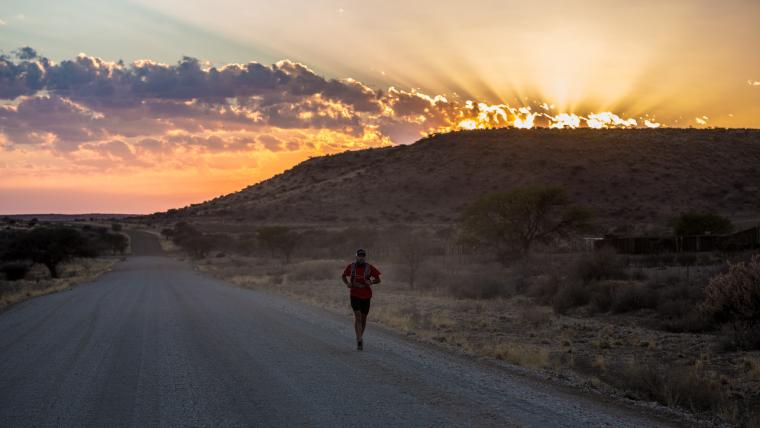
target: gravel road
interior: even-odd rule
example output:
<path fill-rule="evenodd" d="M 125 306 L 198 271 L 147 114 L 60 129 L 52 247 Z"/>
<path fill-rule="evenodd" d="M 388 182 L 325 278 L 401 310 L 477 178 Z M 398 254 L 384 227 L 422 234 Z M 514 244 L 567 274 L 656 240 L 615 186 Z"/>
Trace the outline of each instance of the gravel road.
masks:
<path fill-rule="evenodd" d="M 94 282 L 21 303 L 0 314 L 0 426 L 361 426 L 534 426 L 672 426 L 667 422 L 603 399 L 531 379 L 511 371 L 419 344 L 370 324 L 365 339 L 365 351 L 356 352 L 351 319 L 267 293 L 237 288 L 195 272 L 189 265 L 164 256 L 152 234 L 133 232 L 133 255 Z"/>

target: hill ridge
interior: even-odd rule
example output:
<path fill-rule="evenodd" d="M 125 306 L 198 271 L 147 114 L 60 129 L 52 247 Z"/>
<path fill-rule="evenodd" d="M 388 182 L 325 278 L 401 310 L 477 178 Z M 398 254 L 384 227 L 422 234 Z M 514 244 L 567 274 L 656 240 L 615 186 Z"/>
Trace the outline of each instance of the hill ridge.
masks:
<path fill-rule="evenodd" d="M 162 214 L 170 218 L 220 219 L 225 221 L 267 223 L 394 223 L 398 222 L 449 223 L 456 221 L 463 208 L 481 194 L 531 185 L 562 185 L 573 202 L 590 207 L 601 225 L 662 225 L 674 216 L 687 211 L 714 212 L 740 220 L 760 217 L 760 186 L 760 130 L 740 129 L 620 129 L 602 130 L 496 129 L 458 132 L 429 136 L 409 145 L 366 149 L 310 158 L 266 180 L 212 200 Z"/>

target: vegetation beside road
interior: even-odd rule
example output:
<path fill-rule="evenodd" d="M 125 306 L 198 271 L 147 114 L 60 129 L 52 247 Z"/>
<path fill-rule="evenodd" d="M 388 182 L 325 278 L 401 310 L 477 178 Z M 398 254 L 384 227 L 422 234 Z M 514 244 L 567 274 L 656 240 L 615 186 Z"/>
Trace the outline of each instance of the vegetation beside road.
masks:
<path fill-rule="evenodd" d="M 760 398 L 760 354 L 757 325 L 752 315 L 760 312 L 753 304 L 757 290 L 749 285 L 760 266 L 760 258 L 748 253 L 697 253 L 622 255 L 610 249 L 581 253 L 565 245 L 566 233 L 535 243 L 526 255 L 516 255 L 507 263 L 493 248 L 493 243 L 475 240 L 462 225 L 451 227 L 392 225 L 384 226 L 312 228 L 264 225 L 233 228 L 224 222 L 217 225 L 184 222 L 163 228 L 164 248 L 187 255 L 205 271 L 243 287 L 269 289 L 349 316 L 346 293 L 338 278 L 353 248 L 370 248 L 370 262 L 377 265 L 384 274 L 374 298 L 371 319 L 412 337 L 473 355 L 494 358 L 534 369 L 595 389 L 645 401 L 651 401 L 742 426 L 760 426 L 760 416 L 755 405 Z M 194 251 L 192 235 L 204 236 L 204 252 Z M 273 246 L 269 234 L 276 233 L 286 237 L 282 247 Z M 714 290 L 732 290 L 724 296 Z"/>
<path fill-rule="evenodd" d="M 0 308 L 37 296 L 67 289 L 74 285 L 92 280 L 110 269 L 129 250 L 129 238 L 121 232 L 121 225 L 115 222 L 109 227 L 97 224 L 71 224 L 52 222 L 41 222 L 34 220 L 26 222 L 9 219 L 3 219 L 4 227 L 0 232 Z"/>

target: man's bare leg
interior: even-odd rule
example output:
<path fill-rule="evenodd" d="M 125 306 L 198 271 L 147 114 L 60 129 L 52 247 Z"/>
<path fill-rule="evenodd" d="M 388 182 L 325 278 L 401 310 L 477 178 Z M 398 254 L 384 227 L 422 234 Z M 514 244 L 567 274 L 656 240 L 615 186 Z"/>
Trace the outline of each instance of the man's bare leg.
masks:
<path fill-rule="evenodd" d="M 355 316 L 355 322 L 354 324 L 357 342 L 357 343 L 361 342 L 364 328 L 362 323 L 363 315 L 360 311 L 356 311 L 354 312 Z"/>
<path fill-rule="evenodd" d="M 361 332 L 360 339 L 363 335 L 363 333 L 366 327 L 367 318 L 367 314 L 361 314 Z"/>

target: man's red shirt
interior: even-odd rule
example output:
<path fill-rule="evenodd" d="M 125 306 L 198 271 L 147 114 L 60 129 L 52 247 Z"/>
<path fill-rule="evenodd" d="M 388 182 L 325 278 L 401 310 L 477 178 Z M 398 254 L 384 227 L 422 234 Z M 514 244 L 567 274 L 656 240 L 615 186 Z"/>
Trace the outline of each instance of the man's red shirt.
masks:
<path fill-rule="evenodd" d="M 363 299 L 368 299 L 372 297 L 372 290 L 369 283 L 365 279 L 365 268 L 369 267 L 370 271 L 370 278 L 379 278 L 381 274 L 376 268 L 368 263 L 366 263 L 362 266 L 356 266 L 356 270 L 354 280 L 354 286 L 350 288 L 350 296 L 353 297 Z M 351 273 L 353 262 L 346 267 L 342 276 L 347 276 L 350 283 L 351 279 Z M 364 287 L 358 287 L 355 285 L 361 285 Z"/>

